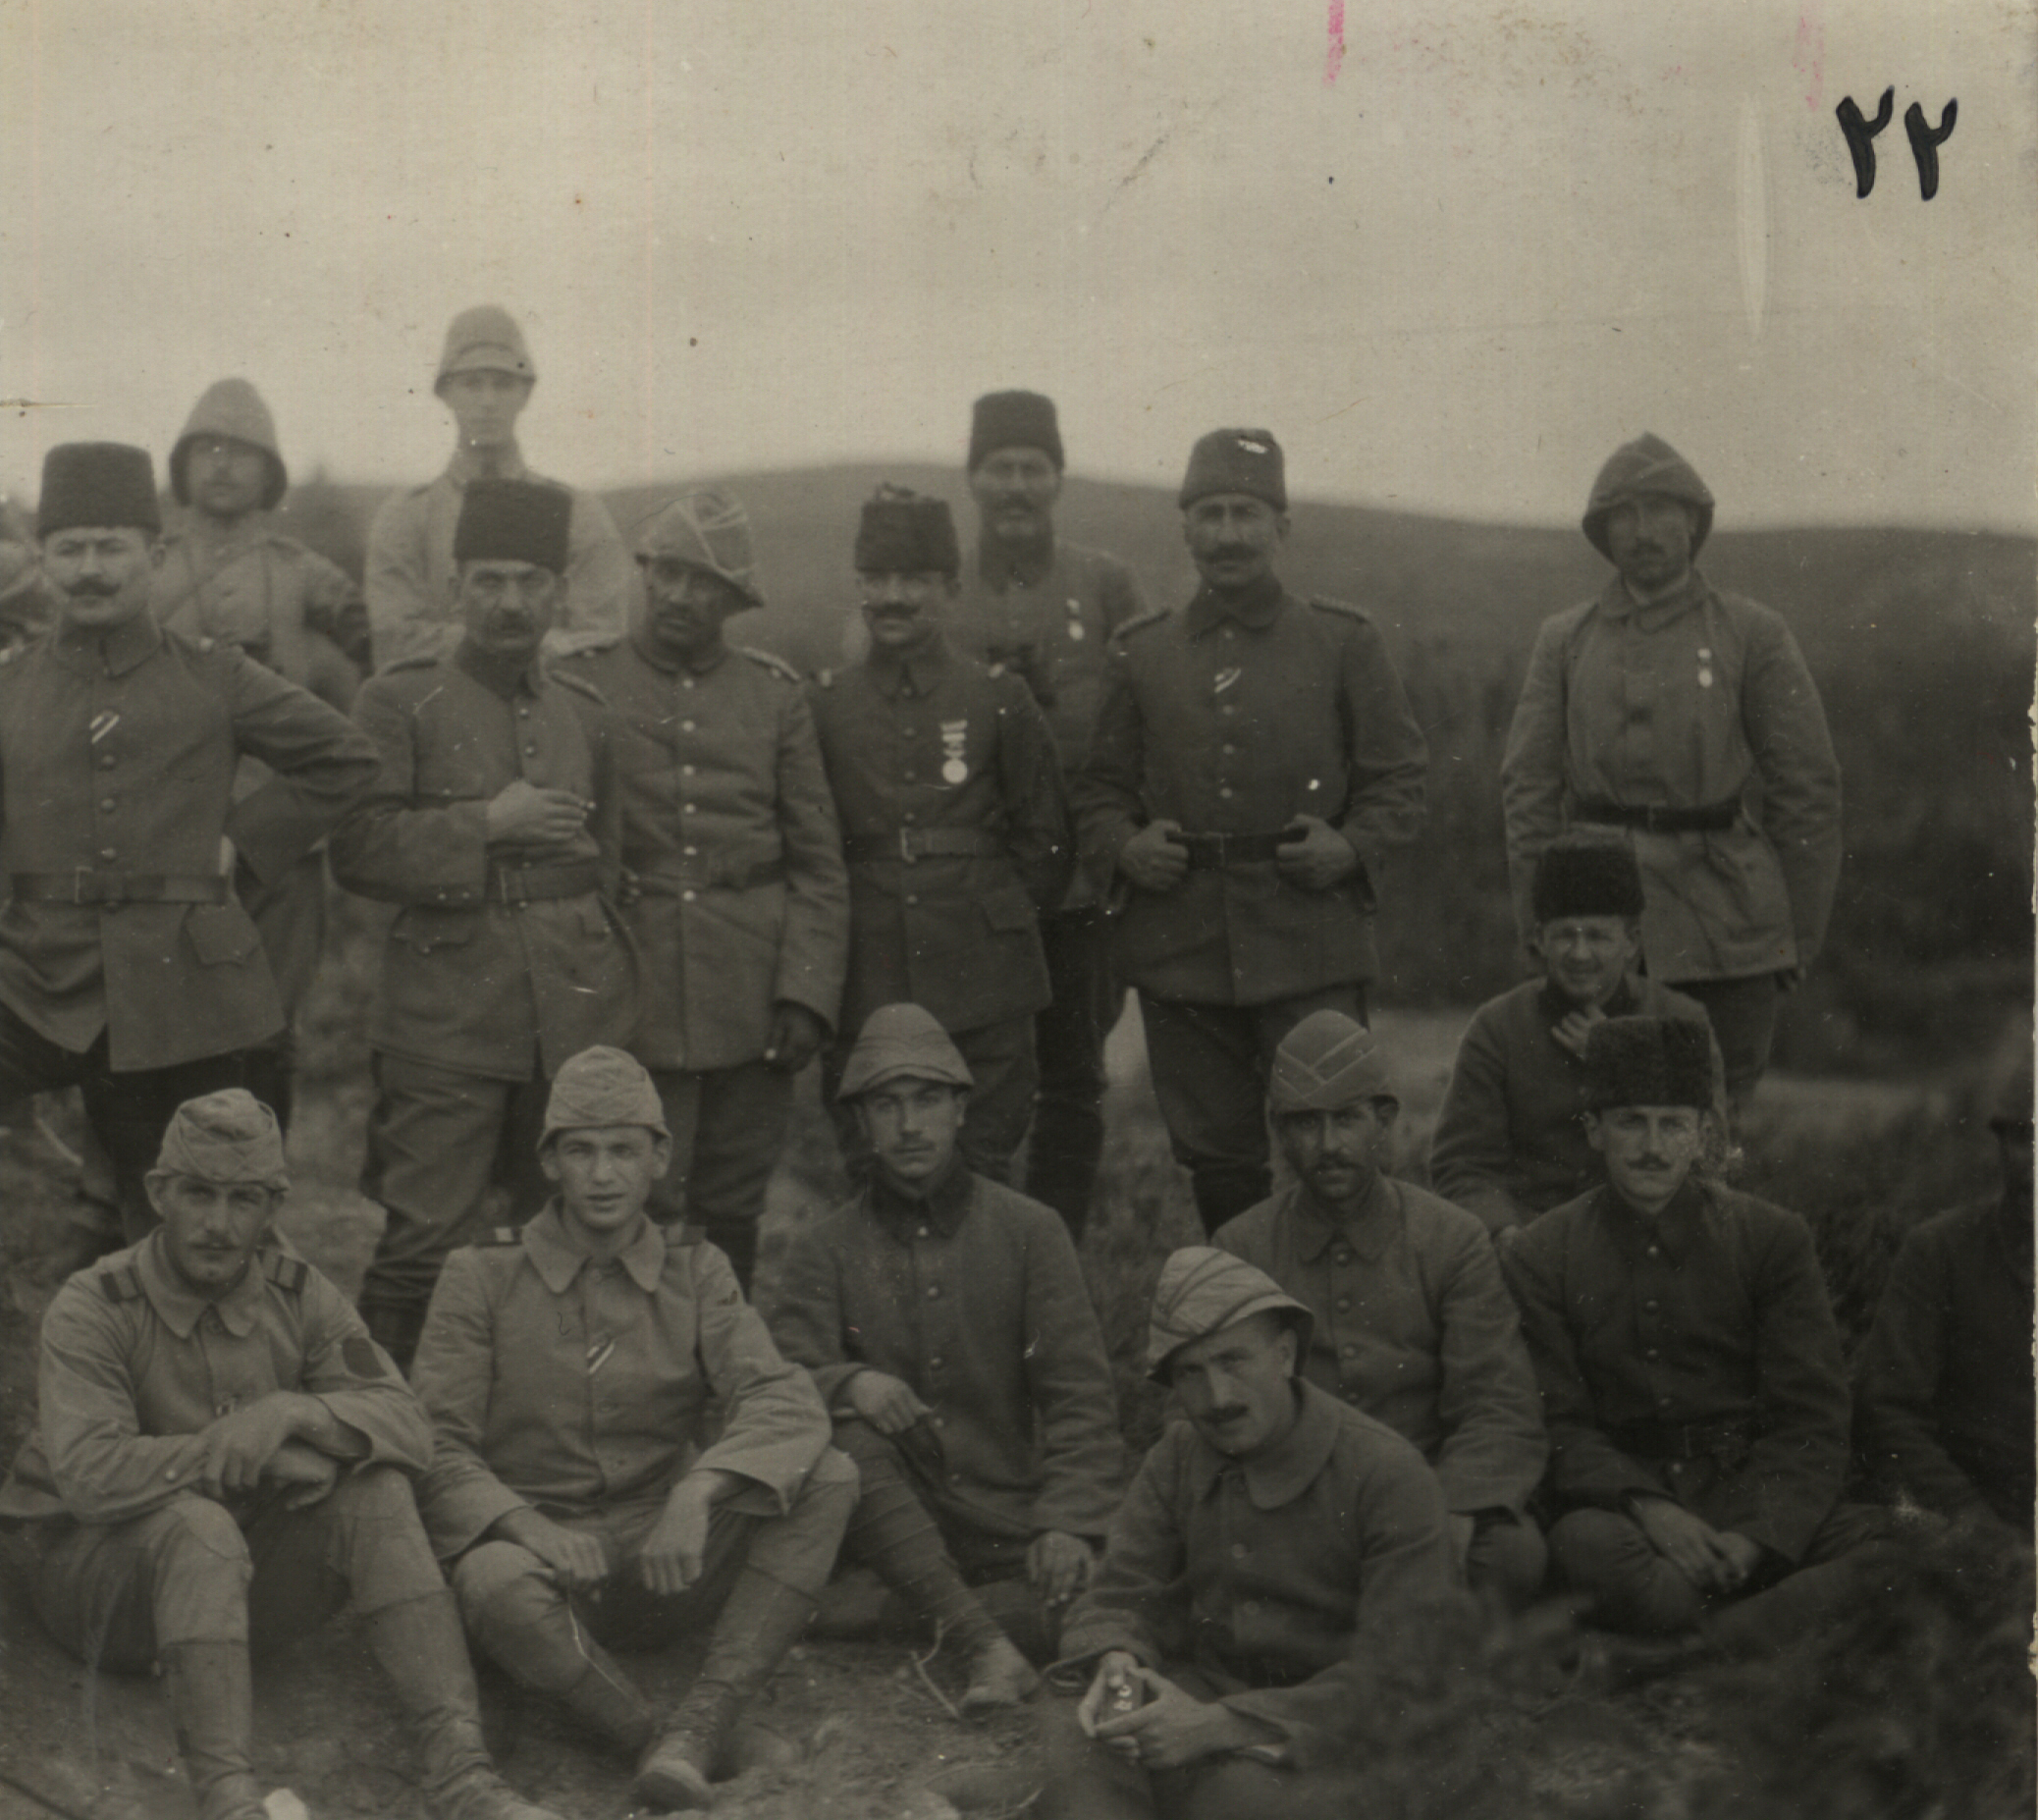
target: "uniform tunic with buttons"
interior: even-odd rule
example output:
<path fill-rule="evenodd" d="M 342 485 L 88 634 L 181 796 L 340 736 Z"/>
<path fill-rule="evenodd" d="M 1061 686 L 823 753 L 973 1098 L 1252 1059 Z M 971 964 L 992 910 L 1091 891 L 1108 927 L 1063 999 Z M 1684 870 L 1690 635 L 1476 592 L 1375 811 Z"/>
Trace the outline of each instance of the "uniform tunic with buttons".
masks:
<path fill-rule="evenodd" d="M 1642 941 L 1650 976 L 1669 983 L 1752 977 L 1810 964 L 1822 939 L 1836 891 L 1841 859 L 1841 778 L 1819 696 L 1794 636 L 1776 613 L 1741 596 L 1717 592 L 1694 570 L 1686 586 L 1666 600 L 1637 607 L 1617 575 L 1596 599 L 1546 620 L 1537 635 L 1503 757 L 1501 788 L 1517 920 L 1525 944 L 1533 934 L 1532 880 L 1537 855 L 1568 826 L 1590 824 L 1578 805 L 1591 799 L 1684 810 L 1738 801 L 1733 827 L 1718 831 L 1630 832 L 1644 883 Z"/>
<path fill-rule="evenodd" d="M 1523 1512 L 1544 1470 L 1548 1453 L 1535 1378 L 1487 1233 L 1474 1216 L 1418 1187 L 1376 1175 L 1366 1202 L 1351 1219 L 1326 1211 L 1300 1183 L 1222 1226 L 1210 1241 L 1264 1272 L 1314 1314 L 1305 1375 L 1411 1440 L 1436 1472 L 1453 1513 Z"/>
<path fill-rule="evenodd" d="M 278 1391 L 314 1396 L 360 1440 L 354 1467 L 377 1463 L 420 1472 L 431 1459 L 430 1427 L 422 1407 L 336 1287 L 279 1241 L 264 1242 L 239 1285 L 210 1303 L 184 1286 L 169 1266 L 159 1230 L 140 1244 L 73 1276 L 50 1304 L 41 1331 L 37 1383 L 38 1420 L 0 1495 L 0 1517 L 110 1525 L 146 1515 L 183 1496 L 195 1496 L 208 1445 L 202 1433 L 212 1422 Z"/>
<path fill-rule="evenodd" d="M 1021 1536 L 1053 1529 L 1081 1536 L 1102 1535 L 1124 1486 L 1125 1464 L 1103 1340 L 1066 1228 L 1053 1210 L 957 1166 L 920 1202 L 877 1184 L 796 1236 L 768 1315 L 785 1357 L 809 1368 L 829 1408 L 839 1411 L 848 1381 L 867 1367 L 898 1377 L 930 1405 L 947 1478 L 948 1511 L 992 1533 Z"/>
<path fill-rule="evenodd" d="M 1361 858 L 1357 875 L 1322 892 L 1284 882 L 1273 860 L 1191 870 L 1174 889 L 1155 893 L 1113 883 L 1124 904 L 1113 951 L 1130 982 L 1154 997 L 1219 1005 L 1259 1005 L 1375 975 L 1372 873 L 1387 848 L 1413 840 L 1422 818 L 1426 746 L 1379 635 L 1365 614 L 1334 602 L 1296 599 L 1272 581 L 1241 603 L 1227 604 L 1203 589 L 1182 612 L 1135 622 L 1113 643 L 1093 746 L 1075 789 L 1084 852 L 1101 872 L 1114 873 L 1125 842 L 1151 821 L 1172 820 L 1191 833 L 1277 834 L 1300 815 L 1317 816 L 1344 834 Z"/>
<path fill-rule="evenodd" d="M 366 612 L 359 589 L 340 567 L 253 516 L 222 535 L 194 524 L 164 539 L 164 557 L 152 580 L 149 606 L 159 621 L 194 639 L 207 638 L 234 645 L 345 712 L 368 659 Z"/>
<path fill-rule="evenodd" d="M 450 658 L 402 666 L 364 684 L 354 714 L 382 756 L 381 774 L 369 797 L 331 840 L 335 875 L 346 888 L 402 907 L 391 928 L 369 1042 L 377 1049 L 493 1079 L 519 1081 L 552 1074 L 580 1048 L 625 1041 L 636 1018 L 634 964 L 626 938 L 610 906 L 618 877 L 621 820 L 609 715 L 587 684 L 525 667 L 503 693 L 464 641 Z M 564 848 L 490 847 L 485 829 L 488 802 L 519 777 L 538 787 L 569 790 L 594 804 L 586 823 Z M 585 866 L 600 884 L 569 895 L 518 903 L 504 901 L 502 869 Z"/>
<path fill-rule="evenodd" d="M 419 1502 L 435 1547 L 447 1560 L 465 1552 L 501 1516 L 528 1506 L 565 1522 L 623 1504 L 659 1498 L 691 1470 L 733 1472 L 760 1488 L 767 1512 L 784 1515 L 829 1444 L 830 1423 L 810 1378 L 780 1356 L 762 1320 L 744 1300 L 725 1258 L 711 1245 L 685 1243 L 649 1221 L 612 1262 L 600 1264 L 570 1241 L 555 1202 L 503 1242 L 456 1250 L 446 1260 L 416 1355 L 413 1377 L 436 1429 L 436 1454 Z M 713 1438 L 706 1433 L 711 1402 L 721 1408 Z"/>
<path fill-rule="evenodd" d="M 1689 1180 L 1652 1222 L 1603 1187 L 1546 1213 L 1501 1250 L 1502 1272 L 1517 1302 L 1541 1391 L 1551 1449 L 1550 1487 L 1562 1506 L 1619 1510 L 1632 1495 L 1672 1497 L 1719 1530 L 1740 1532 L 1790 1562 L 1797 1560 L 1838 1499 L 1848 1459 L 1850 1399 L 1838 1335 L 1808 1229 L 1797 1214 L 1732 1190 Z M 1671 1457 L 1643 1440 L 1683 1426 L 1696 1429 L 1690 1458 Z"/>
<path fill-rule="evenodd" d="M 1067 1662 L 1121 1649 L 1165 1674 L 1169 1662 L 1188 1662 L 1220 1688 L 1222 1705 L 1272 1730 L 1279 1742 L 1254 1751 L 1302 1770 L 1336 1762 L 1360 1729 L 1372 1687 L 1399 1644 L 1434 1630 L 1439 1614 L 1457 1603 L 1444 1501 L 1435 1478 L 1409 1441 L 1313 1384 L 1299 1381 L 1300 1412 L 1288 1437 L 1262 1457 L 1237 1463 L 1213 1448 L 1186 1421 L 1171 1424 L 1148 1455 L 1111 1526 L 1101 1564 L 1065 1622 L 1059 1644 Z"/>
<path fill-rule="evenodd" d="M 374 748 L 343 715 L 230 647 L 194 645 L 144 616 L 104 634 L 64 626 L 0 666 L 0 876 L 103 873 L 199 878 L 219 875 L 223 834 L 258 883 L 272 883 L 307 853 L 368 787 L 375 774 Z M 277 1033 L 284 1017 L 254 924 L 236 899 L 217 904 L 142 902 L 76 907 L 12 899 L 0 911 L 0 1000 L 48 1041 L 81 1054 L 105 1032 L 114 1071 L 150 1070 L 244 1048 Z M 275 774 L 253 792 L 236 797 L 237 767 L 251 755 Z"/>
<path fill-rule="evenodd" d="M 807 700 L 795 673 L 773 657 L 720 646 L 702 667 L 664 657 L 640 625 L 615 647 L 561 660 L 563 668 L 592 681 L 615 713 L 623 809 L 623 864 L 635 878 L 638 899 L 625 914 L 642 963 L 644 1017 L 631 1048 L 649 1068 L 702 1071 L 733 1067 L 762 1057 L 776 1002 L 798 1003 L 831 1028 L 837 1015 L 847 955 L 849 911 L 839 828 Z"/>
<path fill-rule="evenodd" d="M 817 677 L 809 698 L 849 858 L 850 954 L 838 1028 L 853 1033 L 880 1005 L 918 1002 L 953 1033 L 1038 1012 L 1049 995 L 1036 914 L 1058 903 L 1074 863 L 1059 770 L 1046 724 L 1024 682 L 952 654 L 940 640 L 902 662 L 881 651 L 845 671 Z M 872 841 L 899 854 L 901 838 L 943 833 L 984 836 L 992 852 L 865 858 L 859 844 Z"/>

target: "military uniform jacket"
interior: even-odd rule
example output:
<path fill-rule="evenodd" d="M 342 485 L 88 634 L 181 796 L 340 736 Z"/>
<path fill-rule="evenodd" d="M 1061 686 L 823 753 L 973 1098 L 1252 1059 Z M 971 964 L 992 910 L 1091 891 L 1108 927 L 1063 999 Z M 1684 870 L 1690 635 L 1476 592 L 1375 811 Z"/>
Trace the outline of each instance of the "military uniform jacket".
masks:
<path fill-rule="evenodd" d="M 1297 1183 L 1220 1227 L 1211 1242 L 1266 1273 L 1314 1315 L 1305 1375 L 1410 1439 L 1436 1472 L 1453 1513 L 1523 1512 L 1542 1474 L 1548 1454 L 1535 1377 L 1486 1231 L 1470 1213 L 1414 1186 L 1376 1175 L 1369 1197 L 1353 1219 L 1328 1213 Z"/>
<path fill-rule="evenodd" d="M 732 1471 L 762 1490 L 765 1510 L 783 1516 L 829 1444 L 831 1425 L 810 1378 L 780 1357 L 720 1250 L 648 1223 L 610 1264 L 597 1263 L 570 1238 L 555 1201 L 516 1232 L 450 1255 L 433 1296 L 412 1371 L 437 1436 L 432 1467 L 419 1500 L 436 1551 L 449 1560 L 467 1550 L 506 1513 L 532 1506 L 557 1521 L 589 1515 L 616 1504 L 660 1498 L 692 1469 Z"/>
<path fill-rule="evenodd" d="M 365 683 L 354 712 L 381 754 L 381 774 L 362 807 L 332 836 L 334 874 L 346 888 L 402 907 L 391 927 L 369 1041 L 378 1049 L 494 1079 L 550 1078 L 567 1058 L 595 1043 L 625 1044 L 636 1019 L 634 962 L 621 924 L 610 907 L 619 876 L 621 818 L 609 715 L 583 680 L 551 677 L 535 662 L 500 687 L 464 642 L 447 659 L 409 663 Z M 537 786 L 569 789 L 595 804 L 587 822 L 567 848 L 489 847 L 486 805 L 518 776 Z M 584 868 L 595 882 L 572 894 L 517 903 L 504 877 L 521 869 Z"/>
<path fill-rule="evenodd" d="M 1248 602 L 1228 608 L 1203 589 L 1181 613 L 1139 620 L 1114 641 L 1092 752 L 1075 786 L 1083 848 L 1123 906 L 1113 953 L 1131 983 L 1154 996 L 1199 1003 L 1255 1005 L 1371 977 L 1376 973 L 1371 874 L 1386 847 L 1413 839 L 1421 821 L 1426 746 L 1378 633 L 1365 614 L 1328 601 L 1301 601 L 1271 583 Z M 1170 819 L 1192 833 L 1275 834 L 1306 813 L 1339 829 L 1361 856 L 1357 874 L 1327 891 L 1308 891 L 1281 879 L 1272 859 L 1192 870 L 1175 889 L 1157 894 L 1129 887 L 1115 866 L 1125 844 L 1145 824 Z"/>
<path fill-rule="evenodd" d="M 455 603 L 453 546 L 466 484 L 481 471 L 476 459 L 459 450 L 435 481 L 386 499 L 371 522 L 364 580 L 374 661 L 378 669 L 416 657 L 435 658 L 452 649 L 461 634 Z M 570 650 L 587 637 L 613 637 L 624 629 L 636 582 L 632 564 L 607 507 L 593 494 L 572 488 L 564 599 L 546 649 L 557 652 Z M 519 454 L 492 469 L 499 477 L 561 485 L 525 468 Z"/>
<path fill-rule="evenodd" d="M 239 1285 L 212 1303 L 193 1294 L 170 1268 L 160 1232 L 72 1276 L 52 1301 L 41 1327 L 37 1380 L 38 1420 L 0 1494 L 0 1517 L 112 1525 L 151 1513 L 180 1497 L 197 1495 L 209 1424 L 275 1392 L 309 1394 L 360 1438 L 354 1465 L 377 1463 L 421 1472 L 431 1458 L 430 1428 L 423 1408 L 339 1290 L 277 1238 L 263 1242 Z"/>
<path fill-rule="evenodd" d="M 1279 1742 L 1250 1752 L 1304 1770 L 1341 1761 L 1363 1736 L 1381 1682 L 1393 1683 L 1396 1651 L 1434 1632 L 1439 1614 L 1457 1603 L 1444 1502 L 1434 1475 L 1406 1439 L 1312 1383 L 1299 1382 L 1299 1418 L 1285 1440 L 1267 1456 L 1239 1463 L 1213 1449 L 1187 1421 L 1172 1422 L 1147 1456 L 1111 1526 L 1101 1565 L 1064 1622 L 1059 1646 L 1070 1663 L 1123 1649 L 1163 1674 L 1169 1662 L 1189 1662 L 1223 1689 L 1222 1704 L 1277 1733 Z"/>
<path fill-rule="evenodd" d="M 1797 1561 L 1839 1497 L 1848 1455 L 1850 1399 L 1837 1333 L 1809 1232 L 1799 1216 L 1746 1195 L 1689 1180 L 1654 1222 L 1633 1211 L 1606 1186 L 1549 1211 L 1501 1249 L 1503 1274 L 1516 1299 L 1542 1394 L 1551 1447 L 1550 1488 L 1563 1507 L 1621 1508 L 1631 1495 L 1669 1496 L 1718 1529 L 1740 1532 L 1789 1561 Z M 1666 1457 L 1660 1440 L 1670 1428 L 1689 1430 L 1685 1457 Z"/>
<path fill-rule="evenodd" d="M 1066 1228 L 1051 1210 L 958 1164 L 925 1201 L 909 1201 L 880 1183 L 797 1234 L 768 1318 L 784 1356 L 810 1369 L 828 1407 L 841 1413 L 843 1389 L 860 1370 L 874 1368 L 904 1380 L 935 1412 L 927 1420 L 945 1464 L 947 1497 L 991 1532 L 1021 1537 L 1047 1530 L 1100 1537 L 1124 1488 L 1125 1465 L 1104 1343 Z"/>
<path fill-rule="evenodd" d="M 219 874 L 223 834 L 257 881 L 273 885 L 367 789 L 376 771 L 372 746 L 342 715 L 228 646 L 194 645 L 143 616 L 101 636 L 63 626 L 0 666 L 0 877 L 90 873 L 201 877 Z M 114 1071 L 150 1070 L 250 1046 L 280 1030 L 284 1016 L 254 924 L 232 896 L 223 904 L 143 902 L 78 906 L 9 899 L 0 911 L 0 1001 L 60 1047 L 82 1053 L 105 1031 Z M 260 787 L 235 801 L 236 769 L 243 755 L 260 759 L 276 774 Z"/>
<path fill-rule="evenodd" d="M 617 646 L 560 661 L 597 685 L 615 715 L 623 808 L 623 864 L 635 880 L 636 901 L 624 912 L 641 959 L 643 1017 L 632 1048 L 645 1065 L 659 1069 L 719 1070 L 757 1060 L 767 1044 L 774 1003 L 791 1001 L 832 1027 L 839 1008 L 849 938 L 849 905 L 839 828 L 807 700 L 795 673 L 772 657 L 721 647 L 702 669 L 661 657 L 641 624 Z"/>
<path fill-rule="evenodd" d="M 1058 765 L 1041 714 L 1023 681 L 952 654 L 939 639 L 903 663 L 880 653 L 840 673 L 822 672 L 809 691 L 826 770 L 841 822 L 850 883 L 850 951 L 839 1028 L 855 1033 L 873 1009 L 891 1002 L 918 1002 L 952 1033 L 1032 1014 L 1049 1002 L 1049 990 L 1036 913 L 1058 904 L 1073 862 Z M 902 856 L 919 837 L 979 836 L 989 851 Z"/>
<path fill-rule="evenodd" d="M 1594 800 L 1684 809 L 1738 802 L 1734 826 L 1720 831 L 1630 832 L 1644 883 L 1643 945 L 1649 974 L 1668 983 L 1756 976 L 1810 963 L 1820 945 L 1835 894 L 1841 859 L 1841 780 L 1820 699 L 1796 641 L 1779 615 L 1742 596 L 1717 593 L 1694 570 L 1687 587 L 1666 601 L 1639 608 L 1617 576 L 1596 599 L 1546 620 L 1538 633 L 1503 755 L 1501 781 L 1511 881 L 1524 943 L 1533 932 L 1531 889 L 1535 858 L 1566 826 L 1589 824 L 1578 805 Z"/>

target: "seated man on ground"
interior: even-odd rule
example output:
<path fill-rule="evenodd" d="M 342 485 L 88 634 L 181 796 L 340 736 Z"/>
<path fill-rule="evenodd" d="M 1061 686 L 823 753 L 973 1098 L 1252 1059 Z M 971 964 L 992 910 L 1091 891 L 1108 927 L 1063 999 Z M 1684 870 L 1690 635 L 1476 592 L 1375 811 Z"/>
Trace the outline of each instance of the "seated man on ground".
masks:
<path fill-rule="evenodd" d="M 1487 1232 L 1472 1215 L 1429 1193 L 1382 1174 L 1400 1105 L 1380 1046 L 1363 1025 L 1339 1012 L 1323 1009 L 1303 1020 L 1276 1048 L 1267 1100 L 1269 1123 L 1296 1180 L 1218 1230 L 1212 1243 L 1262 1270 L 1314 1317 L 1300 1367 L 1307 1378 L 1401 1433 L 1423 1454 L 1444 1487 L 1455 1562 L 1474 1589 L 1512 1609 L 1526 1606 L 1540 1588 L 1548 1556 L 1527 1506 L 1543 1472 L 1548 1454 L 1535 1377 Z"/>
<path fill-rule="evenodd" d="M 647 1070 L 619 1050 L 596 1045 L 567 1060 L 553 1083 L 538 1153 L 557 1196 L 521 1229 L 452 1254 L 436 1289 L 416 1353 L 415 1379 L 437 1433 L 422 1508 L 475 1645 L 520 1684 L 554 1694 L 594 1730 L 638 1758 L 632 1802 L 659 1811 L 709 1806 L 712 1777 L 730 1768 L 736 1722 L 811 1617 L 856 1496 L 853 1468 L 829 1448 L 829 1422 L 807 1375 L 781 1359 L 720 1250 L 651 1222 L 645 1205 L 671 1152 L 660 1096 Z M 705 1631 L 708 1650 L 698 1675 L 674 1711 L 656 1713 L 607 1648 L 652 1648 Z M 719 1433 L 708 1432 L 711 1398 L 722 1406 Z"/>
<path fill-rule="evenodd" d="M 289 1187 L 281 1133 L 269 1109 L 235 1088 L 186 1102 L 174 1116 L 144 1186 L 161 1223 L 143 1242 L 73 1276 L 52 1302 L 42 1327 L 38 1379 L 39 1420 L 0 1496 L 0 1517 L 24 1522 L 33 1564 L 29 1589 L 39 1615 L 66 1649 L 98 1667 L 161 1673 L 199 1820 L 267 1820 L 252 1767 L 251 1647 L 295 1638 L 349 1603 L 418 1734 L 426 1798 L 438 1820 L 559 1820 L 551 1811 L 518 1799 L 495 1775 L 483 1745 L 474 1682 L 456 1615 L 420 1524 L 407 1475 L 429 1463 L 430 1426 L 418 1402 L 339 1291 L 272 1234 L 271 1219 Z"/>
<path fill-rule="evenodd" d="M 1409 1646 L 1459 1633 L 1467 1601 L 1455 1588 L 1445 1501 L 1435 1477 L 1407 1440 L 1301 1376 L 1314 1316 L 1263 1273 L 1215 1248 L 1190 1247 L 1168 1258 L 1155 1294 L 1147 1356 L 1151 1375 L 1171 1387 L 1188 1420 L 1171 1424 L 1147 1457 L 1112 1526 L 1101 1566 L 1063 1628 L 1064 1666 L 1096 1666 L 1080 1705 L 1049 1720 L 1047 1814 L 1066 1820 L 1148 1814 L 1340 1819 L 1365 1811 L 1364 1739 Z"/>
<path fill-rule="evenodd" d="M 1431 1142 L 1428 1170 L 1435 1192 L 1476 1215 L 1498 1236 L 1603 1181 L 1604 1165 L 1585 1134 L 1585 1046 L 1591 1028 L 1608 1017 L 1645 1015 L 1707 1022 L 1699 1002 L 1637 973 L 1644 885 L 1631 845 L 1602 833 L 1560 835 L 1536 861 L 1531 899 L 1543 975 L 1512 989 L 1476 1010 L 1461 1044 Z M 1714 1043 L 1715 1110 L 1725 1119 L 1724 1066 Z"/>
<path fill-rule="evenodd" d="M 949 1037 L 921 1006 L 894 1003 L 872 1012 L 845 1063 L 839 1096 L 853 1106 L 875 1165 L 861 1193 L 797 1235 L 770 1319 L 784 1356 L 810 1368 L 835 1421 L 836 1444 L 858 1464 L 863 1489 L 845 1540 L 845 1555 L 874 1569 L 914 1613 L 970 1655 L 965 1711 L 1018 1702 L 1039 1681 L 1005 1628 L 1037 1633 L 1046 1654 L 1062 1610 L 1085 1581 L 1124 1484 L 1124 1458 L 1106 1351 L 1066 1226 L 1052 1210 L 969 1170 L 957 1149 L 972 1074 Z"/>
<path fill-rule="evenodd" d="M 1876 1536 L 1876 1513 L 1839 1501 L 1848 1456 L 1850 1402 L 1837 1332 L 1809 1231 L 1799 1216 L 1695 1174 L 1715 1087 L 1708 1033 L 1689 1020 L 1615 1018 L 1594 1026 L 1587 1050 L 1587 1136 L 1606 1160 L 1608 1183 L 1542 1216 L 1500 1253 L 1540 1382 L 1553 1458 L 1547 1483 L 1559 1516 L 1548 1541 L 1562 1579 L 1586 1597 L 1585 1618 L 1606 1630 L 1683 1639 L 1691 1651 L 1745 1657 L 1778 1652 L 1855 1594 L 1875 1560 L 1871 1549 L 1841 1559 Z"/>

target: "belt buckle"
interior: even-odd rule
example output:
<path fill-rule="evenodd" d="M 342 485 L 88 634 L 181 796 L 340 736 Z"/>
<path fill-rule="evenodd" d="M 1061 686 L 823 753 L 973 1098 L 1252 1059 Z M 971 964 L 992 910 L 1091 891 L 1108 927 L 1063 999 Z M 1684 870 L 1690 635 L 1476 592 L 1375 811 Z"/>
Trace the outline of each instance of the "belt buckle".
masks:
<path fill-rule="evenodd" d="M 918 857 L 912 849 L 911 840 L 912 830 L 902 827 L 898 830 L 898 836 L 901 859 L 906 864 L 914 863 Z"/>
<path fill-rule="evenodd" d="M 75 907 L 82 907 L 99 900 L 86 898 L 83 893 L 84 883 L 91 869 L 82 865 L 74 869 L 74 888 L 72 901 Z"/>
<path fill-rule="evenodd" d="M 519 895 L 511 895 L 510 881 L 513 876 L 520 880 L 525 872 L 524 868 L 499 866 L 497 870 L 497 885 L 499 898 L 506 907 L 521 907 L 529 901 L 526 887 Z"/>

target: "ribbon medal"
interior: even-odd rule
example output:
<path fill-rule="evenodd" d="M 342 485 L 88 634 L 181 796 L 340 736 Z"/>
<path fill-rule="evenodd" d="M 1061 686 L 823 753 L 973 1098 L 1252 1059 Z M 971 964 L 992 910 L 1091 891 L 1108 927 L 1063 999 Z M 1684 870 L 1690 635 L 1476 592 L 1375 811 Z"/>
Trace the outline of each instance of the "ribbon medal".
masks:
<path fill-rule="evenodd" d="M 943 761 L 940 773 L 943 781 L 952 786 L 961 784 L 969 777 L 965 754 L 968 723 L 967 718 L 939 723 L 943 751 Z"/>
<path fill-rule="evenodd" d="M 1071 642 L 1082 642 L 1086 636 L 1081 617 L 1081 605 L 1079 599 L 1071 597 L 1066 602 L 1067 616 L 1066 629 L 1067 636 Z"/>
<path fill-rule="evenodd" d="M 1709 648 L 1699 647 L 1696 653 L 1698 664 L 1697 680 L 1700 688 L 1711 688 L 1714 683 L 1714 675 L 1711 666 L 1712 654 Z"/>

